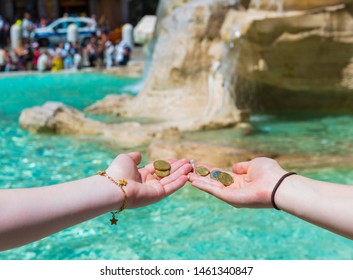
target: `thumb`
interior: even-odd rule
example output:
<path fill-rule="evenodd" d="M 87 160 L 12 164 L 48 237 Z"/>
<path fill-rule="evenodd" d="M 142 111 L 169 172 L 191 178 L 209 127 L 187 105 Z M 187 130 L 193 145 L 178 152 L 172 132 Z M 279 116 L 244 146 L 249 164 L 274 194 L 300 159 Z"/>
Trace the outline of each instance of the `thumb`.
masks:
<path fill-rule="evenodd" d="M 233 165 L 233 169 L 232 167 L 234 173 L 240 175 L 247 174 L 248 172 L 248 170 L 250 166 L 250 161 L 246 161 L 248 162 L 243 162 L 237 163 Z"/>
<path fill-rule="evenodd" d="M 136 165 L 140 164 L 141 160 L 142 160 L 142 156 L 140 152 L 133 152 L 126 154 L 134 161 Z"/>

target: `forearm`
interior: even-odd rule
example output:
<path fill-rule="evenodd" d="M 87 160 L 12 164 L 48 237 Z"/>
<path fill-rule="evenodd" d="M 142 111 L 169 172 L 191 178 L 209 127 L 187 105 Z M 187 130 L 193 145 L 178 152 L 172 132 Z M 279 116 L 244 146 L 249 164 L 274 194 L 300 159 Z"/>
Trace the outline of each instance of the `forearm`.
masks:
<path fill-rule="evenodd" d="M 61 230 L 115 209 L 119 209 L 123 202 L 124 198 L 122 191 L 114 184 L 104 177 L 100 176 L 94 176 L 80 180 L 52 186 L 28 189 L 1 190 L 0 195 L 0 251 L 23 245 L 30 242 L 40 239 Z"/>
<path fill-rule="evenodd" d="M 353 186 L 343 185 L 323 182 L 314 180 L 300 176 L 295 175 L 285 179 L 276 194 L 275 200 L 279 208 L 291 214 L 324 228 L 351 239 L 353 239 L 353 212 L 351 207 L 353 200 Z"/>

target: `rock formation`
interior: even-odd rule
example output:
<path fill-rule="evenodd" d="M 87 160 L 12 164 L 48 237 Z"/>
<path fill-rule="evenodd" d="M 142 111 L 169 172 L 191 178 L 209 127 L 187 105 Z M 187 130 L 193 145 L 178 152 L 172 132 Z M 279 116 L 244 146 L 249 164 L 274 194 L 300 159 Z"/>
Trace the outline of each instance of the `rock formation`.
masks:
<path fill-rule="evenodd" d="M 227 13 L 235 4 L 235 0 L 223 1 L 205 0 L 183 1 L 178 0 L 169 1 L 161 0 L 158 12 L 158 20 L 155 34 L 156 40 L 151 67 L 143 90 L 134 101 L 128 103 L 128 110 L 122 108 L 121 116 L 142 117 L 154 118 L 171 121 L 175 121 L 177 126 L 182 129 L 198 129 L 210 126 L 214 127 L 234 125 L 238 119 L 238 115 L 231 92 L 222 89 L 223 85 L 223 78 L 210 72 L 217 68 L 217 63 L 213 66 L 213 57 L 221 55 L 220 29 Z"/>
<path fill-rule="evenodd" d="M 300 0 L 252 0 L 251 3 L 250 8 L 259 9 L 269 10 L 282 11 L 305 10 L 307 10 L 325 7 L 337 5 L 342 4 L 348 4 L 353 2 L 350 0 L 304 0 L 306 1 Z"/>
<path fill-rule="evenodd" d="M 128 113 L 122 110 L 127 110 L 129 106 L 128 107 L 129 102 L 131 103 L 133 96 L 126 94 L 117 95 L 115 94 L 111 94 L 109 95 L 108 95 L 103 99 L 96 102 L 90 106 L 85 109 L 85 111 L 91 114 L 108 114 L 116 116 L 127 114 Z"/>
<path fill-rule="evenodd" d="M 105 124 L 86 118 L 84 114 L 73 108 L 67 106 L 60 102 L 47 102 L 42 106 L 37 106 L 23 110 L 19 120 L 20 126 L 31 132 L 37 133 L 44 132 L 72 134 L 76 134 L 95 135 L 100 133 L 105 125 Z"/>
<path fill-rule="evenodd" d="M 236 85 L 237 107 L 241 109 L 249 108 L 253 110 L 287 111 L 291 110 L 312 111 L 334 111 L 351 110 L 353 103 L 353 89 L 352 85 L 353 75 L 353 25 L 352 6 L 344 4 L 353 1 L 306 1 L 306 8 L 317 8 L 313 10 L 282 12 L 283 13 L 250 10 L 245 13 L 232 11 L 227 14 L 227 19 L 222 31 L 223 39 L 231 43 L 237 42 L 238 61 L 236 73 L 238 81 Z M 282 1 L 286 9 L 301 8 L 304 1 Z M 240 26 L 238 38 L 232 37 L 235 26 Z M 336 6 L 322 7 L 329 4 L 342 4 Z"/>
<path fill-rule="evenodd" d="M 84 114 L 79 111 L 60 102 L 47 102 L 42 106 L 38 106 L 23 110 L 20 116 L 19 122 L 21 127 L 33 133 L 43 133 L 74 134 L 99 136 L 101 140 L 120 146 L 118 147 L 127 148 L 136 147 L 150 143 L 154 139 L 173 139 L 180 138 L 181 134 L 179 130 L 169 125 L 158 124 L 142 125 L 137 122 L 128 122 L 112 124 L 107 124 L 87 118 Z"/>
<path fill-rule="evenodd" d="M 171 121 L 182 130 L 193 130 L 231 126 L 240 121 L 243 112 L 263 110 L 272 111 L 294 110 L 319 111 L 327 110 L 338 111 L 351 108 L 353 104 L 353 33 L 352 0 L 309 0 L 305 1 L 285 0 L 266 0 L 240 1 L 244 7 L 251 6 L 248 10 L 239 7 L 239 1 L 193 0 L 162 0 L 159 5 L 152 63 L 143 89 L 134 101 L 119 105 L 114 113 L 130 117 L 145 117 Z"/>

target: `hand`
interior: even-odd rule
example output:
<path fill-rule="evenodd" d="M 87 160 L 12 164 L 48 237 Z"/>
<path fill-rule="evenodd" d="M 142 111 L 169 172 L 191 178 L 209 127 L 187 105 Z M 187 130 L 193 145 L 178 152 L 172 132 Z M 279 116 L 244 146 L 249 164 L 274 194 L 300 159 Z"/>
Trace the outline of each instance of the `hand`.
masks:
<path fill-rule="evenodd" d="M 281 168 L 275 160 L 264 158 L 257 158 L 250 161 L 238 163 L 233 165 L 233 172 L 227 172 L 234 178 L 234 182 L 231 186 L 226 187 L 216 180 L 211 179 L 209 175 L 205 177 L 200 176 L 194 173 L 189 173 L 189 179 L 193 186 L 197 187 L 197 188 L 209 193 L 235 207 L 262 208 L 267 208 L 272 207 L 271 202 L 271 194 L 274 187 L 280 178 L 282 176 L 287 172 Z M 211 171 L 215 169 L 213 166 L 203 165 Z"/>
<path fill-rule="evenodd" d="M 158 179 L 153 175 L 155 171 L 152 162 L 144 167 L 138 169 L 137 166 L 141 161 L 141 153 L 137 152 L 127 154 L 122 154 L 116 157 L 106 171 L 108 174 L 116 180 L 123 178 L 127 180 L 128 184 L 125 188 L 127 195 L 127 208 L 136 208 L 145 206 L 159 201 L 182 187 L 188 180 L 187 174 L 192 171 L 192 167 L 187 159 L 180 160 L 172 159 L 167 160 L 171 165 L 170 175 L 162 179 Z"/>

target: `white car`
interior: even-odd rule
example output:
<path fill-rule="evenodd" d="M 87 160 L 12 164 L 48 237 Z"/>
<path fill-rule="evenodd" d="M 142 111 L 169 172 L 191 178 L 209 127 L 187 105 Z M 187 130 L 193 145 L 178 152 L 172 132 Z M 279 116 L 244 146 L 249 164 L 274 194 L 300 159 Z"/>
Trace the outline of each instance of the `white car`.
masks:
<path fill-rule="evenodd" d="M 85 45 L 88 43 L 91 36 L 96 33 L 96 25 L 94 21 L 90 18 L 84 17 L 67 17 L 63 18 L 59 18 L 47 26 L 45 27 L 37 28 L 34 30 L 33 39 L 38 42 L 42 46 L 47 46 L 51 43 L 56 44 L 60 42 L 64 42 L 67 41 L 67 31 L 70 24 L 74 24 L 78 27 L 79 39 L 79 43 Z"/>

